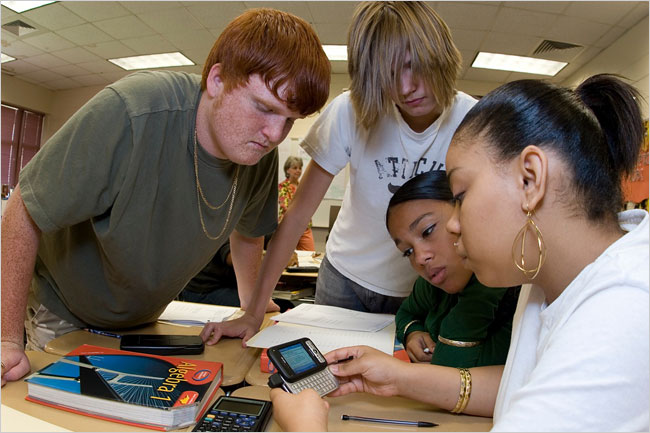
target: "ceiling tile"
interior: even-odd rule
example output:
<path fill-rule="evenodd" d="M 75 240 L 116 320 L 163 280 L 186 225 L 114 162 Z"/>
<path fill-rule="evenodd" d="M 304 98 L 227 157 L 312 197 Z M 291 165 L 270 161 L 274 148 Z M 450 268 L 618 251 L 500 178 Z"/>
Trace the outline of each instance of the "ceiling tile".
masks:
<path fill-rule="evenodd" d="M 647 54 L 638 61 L 628 66 L 623 70 L 617 71 L 621 74 L 624 74 L 625 77 L 630 80 L 635 81 L 639 80 L 644 77 L 648 75 L 649 56 Z"/>
<path fill-rule="evenodd" d="M 323 23 L 321 24 L 343 23 L 347 26 L 350 19 L 344 20 L 340 18 L 345 17 L 352 17 L 353 14 L 357 6 L 360 2 L 352 1 L 316 1 L 312 2 L 306 2 L 311 14 L 314 24 Z"/>
<path fill-rule="evenodd" d="M 120 41 L 125 45 L 135 51 L 135 55 L 142 55 L 177 51 L 177 49 L 173 44 L 163 37 L 159 35 L 150 36 L 139 38 L 131 38 Z"/>
<path fill-rule="evenodd" d="M 2 25 L 6 22 L 13 21 L 18 15 L 17 13 L 10 9 L 4 6 L 3 5 L 0 9 L 1 9 L 2 21 Z"/>
<path fill-rule="evenodd" d="M 486 81 L 500 83 L 504 83 L 507 79 L 511 72 L 505 71 L 494 70 L 484 69 L 480 69 L 469 67 L 462 77 L 463 80 Z"/>
<path fill-rule="evenodd" d="M 560 15 L 519 9 L 515 9 L 510 7 L 503 7 L 500 10 L 495 22 L 494 31 L 498 31 L 521 34 L 529 36 L 544 37 L 547 29 L 554 25 Z"/>
<path fill-rule="evenodd" d="M 123 1 L 119 3 L 127 9 L 133 13 L 138 14 L 145 12 L 161 10 L 165 9 L 181 7 L 184 2 L 172 1 Z"/>
<path fill-rule="evenodd" d="M 62 90 L 67 89 L 76 88 L 80 87 L 80 83 L 71 78 L 63 78 L 63 79 L 48 81 L 44 82 L 43 84 L 51 89 L 58 90 Z"/>
<path fill-rule="evenodd" d="M 638 2 L 624 1 L 578 1 L 571 2 L 563 14 L 572 17 L 577 17 L 585 20 L 608 24 L 615 24 L 619 21 L 636 6 Z"/>
<path fill-rule="evenodd" d="M 139 16 L 144 22 L 159 33 L 165 33 L 171 29 L 183 29 L 187 31 L 198 29 L 203 27 L 201 23 L 191 14 L 184 8 L 179 7 L 179 8 L 159 10 L 142 13 Z"/>
<path fill-rule="evenodd" d="M 15 40 L 8 43 L 4 40 L 4 33 L 3 31 L 2 52 L 11 56 L 19 59 L 26 58 L 43 54 L 44 51 L 31 45 L 27 44 L 21 40 Z"/>
<path fill-rule="evenodd" d="M 629 28 L 636 24 L 644 18 L 649 15 L 649 1 L 644 1 L 642 2 L 638 2 L 634 9 L 631 11 L 617 24 L 622 27 Z"/>
<path fill-rule="evenodd" d="M 63 59 L 72 64 L 76 64 L 84 62 L 88 62 L 101 60 L 101 58 L 83 48 L 77 47 L 69 48 L 69 49 L 52 52 L 53 55 L 62 59 Z"/>
<path fill-rule="evenodd" d="M 21 15 L 28 17 L 40 26 L 42 26 L 50 30 L 57 30 L 82 24 L 86 22 L 85 20 L 65 7 L 59 2 L 52 4 L 25 12 Z"/>
<path fill-rule="evenodd" d="M 61 75 L 50 71 L 45 69 L 41 69 L 36 71 L 25 74 L 20 78 L 24 77 L 27 79 L 32 80 L 36 82 L 43 82 L 56 80 L 66 78 Z"/>
<path fill-rule="evenodd" d="M 317 33 L 322 44 L 334 44 L 347 45 L 348 29 L 348 23 L 341 21 L 338 22 L 327 24 L 314 24 L 313 26 L 317 32 Z"/>
<path fill-rule="evenodd" d="M 105 42 L 113 39 L 113 38 L 90 23 L 85 24 L 57 31 L 58 34 L 78 45 L 89 45 L 102 42 Z"/>
<path fill-rule="evenodd" d="M 67 62 L 49 53 L 45 53 L 38 56 L 33 56 L 24 60 L 42 68 L 53 68 L 58 66 L 62 66 L 67 64 Z"/>
<path fill-rule="evenodd" d="M 90 22 L 98 21 L 128 15 L 131 13 L 118 2 L 114 1 L 66 1 L 62 2 L 63 6 Z"/>
<path fill-rule="evenodd" d="M 56 34 L 51 32 L 49 32 L 42 34 L 33 36 L 29 35 L 21 40 L 44 51 L 49 52 L 75 47 L 73 43 Z"/>
<path fill-rule="evenodd" d="M 115 39 L 123 39 L 151 35 L 157 33 L 134 15 L 129 15 L 123 17 L 115 18 L 94 23 L 94 25 Z"/>
<path fill-rule="evenodd" d="M 227 24 L 246 10 L 245 2 L 232 2 L 227 1 L 223 2 L 194 2 L 190 5 L 186 7 L 187 11 L 201 23 L 206 28 L 216 30 L 218 35 L 225 28 Z"/>
<path fill-rule="evenodd" d="M 99 43 L 92 46 L 85 47 L 87 50 L 104 59 L 112 58 L 125 57 L 133 56 L 137 54 L 134 50 L 128 47 L 119 41 L 110 41 L 108 42 Z"/>
<path fill-rule="evenodd" d="M 23 60 L 16 60 L 2 64 L 2 72 L 7 71 L 12 74 L 16 73 L 19 74 L 23 74 L 36 71 L 43 68 Z"/>
<path fill-rule="evenodd" d="M 492 29 L 499 10 L 498 3 L 492 5 L 455 2 L 439 2 L 436 11 L 442 18 L 447 25 L 456 29 L 487 30 Z"/>
<path fill-rule="evenodd" d="M 483 41 L 488 33 L 487 31 L 481 31 L 462 29 L 457 29 L 452 32 L 453 37 L 456 47 L 460 50 L 465 50 L 478 51 L 481 46 Z"/>
<path fill-rule="evenodd" d="M 487 34 L 480 47 L 481 51 L 514 55 L 525 56 L 531 55 L 535 49 L 541 42 L 542 38 L 535 36 L 530 36 L 513 33 L 508 33 L 498 32 L 494 31 Z"/>
<path fill-rule="evenodd" d="M 77 76 L 73 79 L 78 82 L 84 86 L 91 86 L 106 85 L 111 83 L 106 78 L 98 74 L 90 74 L 86 75 Z"/>
<path fill-rule="evenodd" d="M 91 72 L 99 74 L 104 73 L 112 73 L 122 71 L 122 69 L 112 63 L 105 60 L 100 60 L 102 61 L 86 62 L 78 64 L 78 66 Z"/>
<path fill-rule="evenodd" d="M 89 71 L 80 67 L 76 65 L 66 64 L 67 65 L 51 68 L 50 69 L 51 71 L 62 75 L 68 77 L 74 77 L 82 75 L 88 75 Z"/>
<path fill-rule="evenodd" d="M 626 29 L 621 27 L 616 26 L 612 26 L 609 30 L 602 35 L 593 45 L 597 47 L 604 48 L 609 46 L 619 38 L 625 33 Z"/>
<path fill-rule="evenodd" d="M 549 30 L 547 34 L 549 39 L 557 41 L 565 42 L 582 45 L 592 45 L 605 33 L 609 30 L 611 26 L 604 24 L 588 21 L 573 17 L 560 16 L 555 23 Z"/>
<path fill-rule="evenodd" d="M 186 49 L 196 49 L 201 50 L 207 55 L 212 47 L 216 39 L 214 37 L 209 31 L 202 29 L 189 32 L 185 31 L 175 32 L 170 32 L 166 34 L 167 39 L 179 49 L 183 50 Z"/>
<path fill-rule="evenodd" d="M 507 1 L 501 3 L 505 6 L 514 8 L 523 9 L 541 12 L 555 14 L 560 14 L 568 7 L 571 2 L 565 1 Z"/>
<path fill-rule="evenodd" d="M 4 29 L 3 28 L 1 32 L 2 42 L 2 46 L 4 46 L 10 42 L 16 41 L 17 37 L 17 36 L 10 32 Z"/>

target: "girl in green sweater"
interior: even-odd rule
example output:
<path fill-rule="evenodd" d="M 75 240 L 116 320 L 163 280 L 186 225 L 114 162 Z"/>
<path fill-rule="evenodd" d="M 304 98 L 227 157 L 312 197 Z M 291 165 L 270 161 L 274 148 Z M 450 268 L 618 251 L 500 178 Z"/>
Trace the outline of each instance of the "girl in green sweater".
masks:
<path fill-rule="evenodd" d="M 472 271 L 465 268 L 463 261 L 455 252 L 454 239 L 444 228 L 453 211 L 452 194 L 444 171 L 429 171 L 410 179 L 396 191 L 389 203 L 386 216 L 387 228 L 397 247 L 420 276 L 415 282 L 412 293 L 402 304 L 396 315 L 397 337 L 404 345 L 412 362 L 423 362 L 454 367 L 468 367 L 504 364 L 509 346 L 513 315 L 515 310 L 519 288 L 487 288 L 478 282 Z"/>

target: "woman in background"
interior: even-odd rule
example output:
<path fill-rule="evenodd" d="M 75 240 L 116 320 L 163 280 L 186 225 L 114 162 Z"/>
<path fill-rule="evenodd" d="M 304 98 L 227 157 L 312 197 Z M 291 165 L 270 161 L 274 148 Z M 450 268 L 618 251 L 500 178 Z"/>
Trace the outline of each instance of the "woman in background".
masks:
<path fill-rule="evenodd" d="M 279 214 L 278 221 L 280 222 L 290 205 L 296 192 L 302 172 L 303 162 L 302 158 L 294 156 L 289 156 L 284 163 L 284 170 L 286 179 L 278 184 L 279 192 L 278 196 L 279 206 Z M 311 225 L 311 220 L 301 236 L 295 249 L 298 250 L 315 251 L 315 247 Z"/>

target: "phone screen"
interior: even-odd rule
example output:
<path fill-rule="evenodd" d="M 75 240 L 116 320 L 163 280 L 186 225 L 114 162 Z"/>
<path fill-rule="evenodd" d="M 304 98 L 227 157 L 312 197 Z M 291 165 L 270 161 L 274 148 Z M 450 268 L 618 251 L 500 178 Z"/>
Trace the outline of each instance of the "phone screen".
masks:
<path fill-rule="evenodd" d="M 282 356 L 288 364 L 291 369 L 297 374 L 307 371 L 317 366 L 317 365 L 306 350 L 302 344 L 295 344 L 281 349 L 279 351 Z"/>

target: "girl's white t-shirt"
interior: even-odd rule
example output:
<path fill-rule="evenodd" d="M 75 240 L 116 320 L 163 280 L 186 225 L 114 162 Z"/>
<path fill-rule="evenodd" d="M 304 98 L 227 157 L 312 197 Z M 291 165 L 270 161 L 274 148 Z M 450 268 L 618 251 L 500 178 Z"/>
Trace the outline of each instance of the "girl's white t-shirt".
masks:
<path fill-rule="evenodd" d="M 523 285 L 513 322 L 513 332 L 507 360 L 497 397 L 494 414 L 494 431 L 649 431 L 649 358 L 649 234 L 648 213 L 643 210 L 631 210 L 619 213 L 619 223 L 628 233 L 615 242 L 592 263 L 585 267 L 553 303 L 546 305 L 543 291 L 536 285 Z"/>
<path fill-rule="evenodd" d="M 344 196 L 341 208 L 326 244 L 327 258 L 341 274 L 365 288 L 383 295 L 405 297 L 409 295 L 417 275 L 410 265 L 408 259 L 403 257 L 388 234 L 385 223 L 385 216 L 388 203 L 396 189 L 412 177 L 425 171 L 445 169 L 445 157 L 453 134 L 465 115 L 477 101 L 465 93 L 457 92 L 452 104 L 433 124 L 421 133 L 414 132 L 406 123 L 395 106 L 389 115 L 384 116 L 372 130 L 368 131 L 358 126 L 349 92 L 344 92 L 333 100 L 318 118 L 301 145 L 314 161 L 331 174 L 335 175 L 350 163 L 350 178 Z"/>

